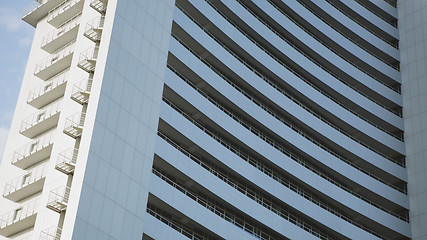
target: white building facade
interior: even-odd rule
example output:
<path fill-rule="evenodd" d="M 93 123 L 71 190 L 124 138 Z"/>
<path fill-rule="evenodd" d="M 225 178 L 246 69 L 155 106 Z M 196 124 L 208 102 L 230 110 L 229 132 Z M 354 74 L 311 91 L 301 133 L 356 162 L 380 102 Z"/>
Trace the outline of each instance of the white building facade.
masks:
<path fill-rule="evenodd" d="M 23 20 L 36 28 L 34 39 L 10 132 L 0 169 L 0 186 L 5 188 L 0 203 L 0 239 L 329 239 L 423 239 L 427 238 L 426 163 L 426 103 L 427 90 L 424 49 L 427 34 L 412 36 L 427 24 L 414 24 L 422 17 L 423 1 L 359 0 L 155 0 L 41 0 L 24 13 Z"/>

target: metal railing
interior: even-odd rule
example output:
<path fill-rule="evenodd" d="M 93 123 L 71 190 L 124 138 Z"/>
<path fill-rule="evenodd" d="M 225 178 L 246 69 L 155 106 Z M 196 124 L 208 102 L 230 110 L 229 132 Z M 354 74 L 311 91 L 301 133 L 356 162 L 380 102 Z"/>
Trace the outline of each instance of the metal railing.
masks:
<path fill-rule="evenodd" d="M 90 4 L 90 6 L 102 14 L 105 14 L 105 12 L 107 8 L 108 0 L 92 0 Z"/>
<path fill-rule="evenodd" d="M 50 106 L 31 115 L 23 120 L 21 124 L 20 131 L 21 132 L 22 132 L 30 128 L 47 119 L 54 115 L 59 114 L 62 109 L 61 106 L 62 106 L 62 102 L 58 102 Z"/>
<path fill-rule="evenodd" d="M 222 45 L 228 52 L 234 56 L 241 62 L 270 85 L 287 97 L 316 117 L 346 136 L 365 147 L 388 160 L 403 167 L 404 167 L 404 163 L 393 159 L 373 148 L 367 144 L 357 139 L 337 126 L 327 120 L 311 109 L 306 106 L 297 99 L 289 94 L 262 75 L 257 72 L 252 68 L 245 62 L 237 56 L 230 50 L 226 48 L 226 46 Z M 232 86 L 259 106 L 271 114 L 272 110 L 262 104 L 249 94 L 244 91 L 225 76 L 218 69 L 213 66 L 203 58 L 195 51 L 191 48 L 174 34 L 172 36 L 206 65 L 220 76 Z M 308 139 L 313 142 L 313 138 L 308 136 L 299 128 L 290 123 L 286 123 L 286 121 L 281 121 Z M 323 145 L 322 148 L 327 149 Z M 407 190 L 403 190 L 404 193 Z M 316 144 L 320 146 L 317 142 Z M 281 116 L 276 114 L 274 115 Z"/>
<path fill-rule="evenodd" d="M 84 35 L 91 40 L 95 42 L 100 41 L 101 39 L 102 34 L 102 30 L 104 26 L 105 18 L 105 16 L 98 16 L 86 24 L 85 32 Z"/>
<path fill-rule="evenodd" d="M 41 47 L 45 46 L 46 45 L 64 34 L 67 32 L 80 24 L 80 22 L 78 18 L 80 17 L 82 13 L 78 13 L 78 14 L 68 20 L 62 24 L 56 29 L 48 33 L 42 38 L 42 42 Z"/>
<path fill-rule="evenodd" d="M 219 44 L 228 52 L 232 55 L 249 69 L 266 82 L 287 97 L 308 111 L 312 114 L 326 123 L 352 139 L 380 155 L 404 167 L 404 164 L 394 160 L 388 157 L 352 136 L 333 124 L 305 105 L 299 100 L 284 90 L 279 86 L 275 83 L 270 80 L 247 63 L 242 59 L 211 33 L 200 24 L 183 9 L 178 5 L 176 6 L 203 30 L 213 39 Z M 399 137 L 388 131 L 382 128 L 346 106 L 335 99 L 322 90 L 317 87 L 297 73 L 292 69 L 288 69 L 291 71 L 306 83 L 322 94 L 336 103 L 361 119 L 372 125 L 380 130 L 401 141 L 403 141 L 403 137 Z M 224 75 L 214 68 L 205 60 L 198 55 L 197 52 L 192 49 L 176 35 L 172 34 L 181 44 L 205 63 L 209 67 L 215 71 L 222 76 Z M 257 42 L 254 42 L 257 46 L 263 49 L 263 46 L 258 46 Z M 247 33 L 241 32 L 245 35 Z M 246 36 L 250 39 L 250 36 Z"/>
<path fill-rule="evenodd" d="M 402 116 L 400 112 L 393 110 L 369 96 L 363 92 L 352 85 L 348 83 L 332 71 L 310 56 L 284 36 L 275 30 L 272 26 L 262 19 L 240 0 L 237 0 L 240 4 L 243 7 L 250 13 L 266 27 L 270 30 L 277 36 L 287 43 L 293 48 L 304 56 L 319 67 L 350 88 L 360 94 L 372 101 L 383 108 L 387 110 L 400 117 Z M 306 28 L 298 23 L 293 19 L 285 13 L 282 13 L 290 20 L 305 32 L 341 58 L 348 63 L 360 71 L 366 74 L 379 83 L 388 88 L 398 93 L 400 93 L 398 90 L 382 81 L 373 75 L 357 65 L 352 61 L 348 59 L 325 43 L 319 37 L 312 33 Z M 269 51 L 262 49 L 267 52 Z"/>
<path fill-rule="evenodd" d="M 55 63 L 59 60 L 67 56 L 72 53 L 73 53 L 75 45 L 74 46 L 75 41 L 73 41 L 71 42 L 59 49 L 55 52 L 49 56 L 45 58 L 36 64 L 35 73 L 36 74 Z"/>
<path fill-rule="evenodd" d="M 77 3 L 81 1 L 82 0 L 66 0 L 62 2 L 48 12 L 49 17 L 47 21 L 49 22 L 50 21 L 56 17 L 70 8 Z"/>
<path fill-rule="evenodd" d="M 287 69 L 314 89 L 322 94 L 356 116 L 379 129 L 380 130 L 397 139 L 403 142 L 403 136 L 398 136 L 376 124 L 348 107 L 328 94 L 312 83 L 300 74 L 290 67 L 284 63 L 273 54 L 266 49 L 250 36 L 236 24 L 223 13 L 212 4 L 209 0 L 204 0 L 213 8 L 225 19 L 238 30 L 248 39 L 252 42 L 278 63 Z M 194 22 L 216 41 L 240 61 L 240 57 L 226 46 L 218 39 L 201 25 L 190 15 L 186 12 L 183 12 Z M 381 107 L 400 117 L 402 117 L 400 113 L 396 112 L 382 104 L 373 99 L 368 96 L 366 96 L 359 90 L 348 84 L 344 81 L 341 81 L 355 91 L 359 93 L 363 96 L 367 98 Z M 257 72 L 251 65 L 245 64 L 249 68 L 253 71 L 259 75 L 263 76 L 264 75 Z"/>
<path fill-rule="evenodd" d="M 322 172 L 308 162 L 296 155 L 291 152 L 283 151 L 282 153 L 309 170 L 319 176 L 340 188 L 360 199 L 379 209 L 380 209 L 389 214 L 407 222 L 409 221 L 409 216 L 403 217 L 397 214 L 390 210 L 385 208 L 365 197 L 353 191 L 349 187 L 337 180 L 332 176 L 326 173 Z M 188 120 L 208 135 L 235 154 L 244 160 L 250 163 L 258 168 L 258 166 L 263 166 L 263 164 L 259 162 L 250 156 L 246 153 L 242 152 L 240 147 L 232 144 L 227 141 L 218 133 L 214 132 L 195 120 L 163 96 L 163 101 Z M 252 132 L 255 134 L 257 132 Z M 276 149 L 281 150 L 275 147 Z M 272 144 L 268 142 L 266 143 Z"/>
<path fill-rule="evenodd" d="M 56 167 L 58 167 L 62 169 L 66 165 L 68 170 L 69 166 L 75 166 L 77 159 L 79 149 L 75 147 L 74 148 L 70 148 L 58 154 L 58 158 L 57 160 Z"/>
<path fill-rule="evenodd" d="M 27 6 L 25 7 L 23 11 L 22 18 L 23 18 L 31 13 L 50 0 L 37 0 L 33 2 L 32 2 Z"/>
<path fill-rule="evenodd" d="M 49 145 L 53 144 L 55 133 L 56 132 L 52 132 L 21 147 L 14 151 L 12 159 L 12 164 L 19 161 L 20 160 L 49 146 Z"/>
<path fill-rule="evenodd" d="M 82 112 L 78 112 L 67 118 L 65 122 L 65 126 L 63 131 L 68 135 L 74 138 L 81 136 L 83 129 L 86 113 Z"/>
<path fill-rule="evenodd" d="M 373 14 L 380 18 L 384 21 L 391 25 L 392 26 L 396 28 L 398 27 L 397 24 L 397 18 L 396 21 L 392 21 L 387 19 L 376 11 L 372 9 L 361 1 L 359 0 L 355 0 L 357 3 L 369 11 Z M 393 6 L 391 3 L 385 0 L 385 2 L 386 2 Z M 396 7 L 395 5 L 394 7 Z"/>
<path fill-rule="evenodd" d="M 221 180 L 265 207 L 264 202 L 272 202 L 272 200 L 264 200 L 263 194 L 259 193 L 255 190 L 251 190 L 240 180 L 211 163 L 207 160 L 205 160 L 192 154 L 161 132 L 158 132 L 158 135 L 167 142 L 185 155 Z M 315 204 L 340 218 L 378 237 L 385 239 L 385 238 L 364 225 L 353 220 L 349 217 L 322 201 L 320 197 L 314 195 L 304 188 L 305 187 L 300 186 L 276 171 L 266 166 L 258 161 L 259 165 L 254 166 L 259 170 L 274 180 L 296 193 Z M 275 209 L 282 208 L 279 206 L 272 206 L 272 208 L 267 208 L 275 213 L 279 212 Z"/>
<path fill-rule="evenodd" d="M 297 0 L 300 4 L 326 24 L 333 29 L 352 42 L 356 45 L 363 49 L 367 52 L 374 56 L 385 63 L 391 66 L 397 70 L 400 70 L 396 67 L 394 67 L 390 64 L 386 62 L 367 49 L 360 43 L 352 39 L 336 27 L 332 25 L 326 20 L 320 16 L 317 12 L 310 8 L 310 7 L 300 0 Z M 395 49 L 399 48 L 398 47 L 398 46 L 387 40 L 373 31 L 369 29 L 365 26 L 358 23 L 359 21 L 351 19 L 356 22 L 357 22 L 359 26 L 360 26 L 381 40 Z M 266 0 L 270 2 L 272 1 L 270 0 Z"/>
<path fill-rule="evenodd" d="M 161 179 L 170 185 L 195 201 L 207 209 L 212 212 L 236 226 L 255 236 L 260 239 L 264 240 L 275 239 L 263 230 L 259 227 L 247 222 L 246 220 L 238 216 L 227 208 L 223 208 L 219 206 L 212 200 L 208 200 L 207 197 L 204 197 L 197 193 L 179 184 L 175 181 L 165 175 L 165 174 L 154 168 L 152 170 L 153 174 Z M 321 238 L 324 239 L 329 239 L 327 238 Z"/>
<path fill-rule="evenodd" d="M 79 58 L 78 66 L 82 69 L 90 73 L 94 71 L 96 66 L 96 61 L 98 56 L 99 50 L 99 46 L 95 46 L 87 49 L 80 53 Z"/>
<path fill-rule="evenodd" d="M 41 166 L 29 171 L 24 174 L 9 181 L 5 183 L 5 187 L 3 196 L 5 196 L 20 189 L 33 183 L 45 177 L 45 166 Z"/>
<path fill-rule="evenodd" d="M 206 234 L 203 236 L 200 234 L 195 232 L 194 229 L 187 226 L 170 217 L 165 217 L 165 215 L 170 215 L 169 213 L 164 214 L 162 210 L 157 208 L 150 204 L 147 204 L 146 212 L 167 225 L 172 228 L 179 232 L 185 236 L 193 240 L 216 239 L 211 237 Z"/>
<path fill-rule="evenodd" d="M 60 240 L 61 235 L 62 233 L 62 229 L 57 227 L 51 227 L 47 229 L 41 231 L 39 240 Z"/>
<path fill-rule="evenodd" d="M 51 191 L 50 191 L 48 199 L 48 205 L 55 205 L 57 202 L 65 205 L 68 203 L 70 192 L 70 187 L 61 186 Z"/>
<path fill-rule="evenodd" d="M 89 78 L 83 80 L 74 85 L 72 91 L 71 98 L 77 102 L 81 104 L 86 103 L 89 99 L 89 95 L 91 90 L 92 84 L 93 79 L 89 77 Z"/>
<path fill-rule="evenodd" d="M 37 200 L 32 201 L 21 206 L 20 207 L 8 212 L 1 215 L 0 216 L 0 229 L 31 216 L 37 213 L 39 205 L 38 203 L 39 199 L 35 199 Z"/>
<path fill-rule="evenodd" d="M 28 96 L 27 103 L 30 102 L 35 99 L 55 88 L 67 81 L 69 70 L 68 68 L 60 73 L 54 76 L 42 84 L 35 88 L 30 91 Z"/>

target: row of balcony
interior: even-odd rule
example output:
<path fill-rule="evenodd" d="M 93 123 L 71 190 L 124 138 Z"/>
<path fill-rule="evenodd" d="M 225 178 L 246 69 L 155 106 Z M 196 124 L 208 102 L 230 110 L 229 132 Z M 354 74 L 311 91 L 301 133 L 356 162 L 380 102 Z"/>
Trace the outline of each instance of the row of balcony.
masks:
<path fill-rule="evenodd" d="M 71 18 L 61 25 L 56 29 L 46 34 L 42 39 L 41 48 L 49 53 L 53 53 L 54 51 L 58 49 L 66 43 L 70 42 L 77 37 L 78 29 L 80 24 L 79 17 L 82 15 L 79 13 Z"/>
<path fill-rule="evenodd" d="M 25 169 L 49 157 L 50 157 L 51 152 L 53 144 L 54 132 L 53 132 L 30 142 L 14 151 L 11 163 L 16 166 L 22 169 Z M 78 112 L 67 118 L 65 124 L 65 128 L 62 130 L 65 134 L 75 139 L 81 137 L 83 129 L 86 114 L 83 112 Z"/>
<path fill-rule="evenodd" d="M 0 235 L 7 237 L 11 236 L 17 233 L 34 226 L 39 209 L 40 198 L 30 202 L 29 202 L 18 207 L 0 216 Z M 48 202 L 46 205 L 47 208 L 59 213 L 66 211 L 68 203 L 70 191 L 70 188 L 62 186 L 53 190 L 49 193 Z M 50 229 L 43 230 L 41 234 L 40 239 L 59 239 L 61 233 L 60 229 L 54 228 L 48 228 Z"/>
<path fill-rule="evenodd" d="M 36 64 L 34 75 L 41 79 L 45 81 L 63 71 L 71 66 L 72 57 L 74 52 L 75 42 L 76 41 L 72 41 L 59 49 Z"/>

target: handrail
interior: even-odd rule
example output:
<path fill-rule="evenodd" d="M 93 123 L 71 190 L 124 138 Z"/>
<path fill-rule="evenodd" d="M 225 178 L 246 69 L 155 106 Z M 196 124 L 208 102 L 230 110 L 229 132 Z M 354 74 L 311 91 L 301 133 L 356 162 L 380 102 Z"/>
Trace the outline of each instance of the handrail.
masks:
<path fill-rule="evenodd" d="M 351 20 L 355 22 L 361 27 L 386 43 L 397 50 L 398 46 L 396 46 L 391 42 L 379 35 L 375 32 L 365 26 L 355 19 L 351 17 L 349 17 Z M 323 19 L 320 15 L 310 8 L 310 7 L 300 0 L 297 0 L 299 3 L 328 25 L 347 38 L 342 32 L 335 27 L 330 24 L 329 23 L 329 22 Z M 330 2 L 331 5 L 341 12 L 342 12 L 342 10 L 336 7 L 331 3 Z M 343 13 L 343 14 L 347 16 L 347 14 Z M 329 4 L 329 0 L 325 0 L 328 1 Z M 372 54 L 372 55 L 376 56 L 373 54 Z M 267 0 L 269 1 L 271 0 Z"/>
<path fill-rule="evenodd" d="M 42 137 L 32 141 L 14 151 L 11 163 L 13 164 L 18 161 L 50 145 L 53 144 L 53 140 L 55 136 L 55 132 L 52 132 Z"/>
<path fill-rule="evenodd" d="M 197 24 L 210 36 L 228 52 L 232 55 L 250 70 L 254 72 L 258 76 L 285 96 L 310 113 L 338 131 L 348 137 L 365 147 L 385 158 L 403 167 L 406 165 L 401 162 L 395 160 L 389 157 L 375 149 L 346 132 L 323 117 L 297 99 L 267 78 L 243 60 L 238 56 L 218 39 L 214 36 L 206 29 L 203 26 L 199 25 L 195 19 L 192 20 Z M 173 37 L 211 69 L 219 75 L 231 85 L 241 92 L 243 91 L 208 62 L 203 58 L 195 51 L 184 42 L 180 38 L 174 34 L 172 34 Z M 176 6 L 191 19 L 192 17 L 187 15 L 184 9 L 180 9 L 179 5 Z M 358 114 L 353 111 L 342 105 L 344 107 L 348 110 L 354 114 Z M 321 92 L 323 91 L 312 85 L 312 87 Z M 363 120 L 368 121 L 360 116 L 357 116 Z M 338 101 L 337 104 L 341 105 Z M 335 100 L 330 97 L 333 101 Z M 328 97 L 330 95 L 325 95 Z"/>
<path fill-rule="evenodd" d="M 346 106 L 342 103 L 331 96 L 316 86 L 297 72 L 293 69 L 285 64 L 271 53 L 268 51 L 245 32 L 241 29 L 225 15 L 218 9 L 209 2 L 209 0 L 205 0 L 209 4 L 221 15 L 231 24 L 263 51 L 271 57 L 277 62 L 297 76 L 307 84 L 319 92 L 326 97 L 333 101 L 353 114 L 363 120 L 382 131 L 395 138 L 403 142 L 403 137 L 399 137 L 387 130 L 374 123 L 358 113 Z M 227 48 L 224 48 L 237 58 L 237 55 Z M 214 40 L 219 41 L 215 37 Z M 379 106 L 383 107 L 380 103 Z M 387 110 L 387 108 L 383 108 Z"/>
<path fill-rule="evenodd" d="M 378 177 L 357 165 L 356 165 L 344 157 L 330 149 L 308 135 L 300 129 L 296 127 L 284 119 L 278 114 L 255 99 L 249 94 L 248 94 L 242 90 L 240 92 L 245 96 L 251 100 L 265 111 L 302 136 L 316 145 L 329 153 L 337 158 L 353 167 L 371 177 L 403 193 L 403 190 L 384 180 Z M 173 66 L 168 65 L 168 67 L 184 81 L 197 91 L 200 94 L 233 119 L 249 130 L 257 135 L 271 145 L 275 147 L 275 145 L 280 146 L 281 150 L 284 147 L 270 139 L 260 130 L 236 116 L 228 109 L 195 85 L 189 80 L 179 72 L 172 67 Z"/>
<path fill-rule="evenodd" d="M 73 53 L 75 45 L 74 46 L 75 41 L 72 41 L 59 49 L 55 52 L 51 54 L 36 64 L 35 73 L 36 74 L 41 71 L 50 66 L 59 60 L 69 55 L 69 54 Z"/>
<path fill-rule="evenodd" d="M 1 215 L 0 216 L 0 229 L 1 229 L 16 222 L 24 219 L 33 215 L 37 213 L 38 209 L 38 201 L 41 199 L 37 199 L 33 201 L 32 201 L 21 206 L 13 210 L 8 212 Z"/>
<path fill-rule="evenodd" d="M 200 235 L 200 234 L 195 232 L 194 229 L 184 225 L 178 222 L 174 219 L 165 217 L 162 210 L 155 207 L 152 204 L 148 203 L 147 205 L 146 212 L 148 213 L 162 222 L 189 238 L 193 240 L 194 240 L 215 239 L 205 234 L 205 236 Z"/>
<path fill-rule="evenodd" d="M 64 12 L 72 6 L 70 5 L 74 5 L 77 3 L 81 1 L 82 0 L 66 0 L 62 2 L 48 12 L 49 17 L 48 22 L 59 15 Z M 62 6 L 62 11 L 57 10 L 61 8 Z"/>
<path fill-rule="evenodd" d="M 48 199 L 48 204 L 56 202 L 67 203 L 68 203 L 69 198 L 70 194 L 70 187 L 61 186 L 57 188 L 50 191 Z"/>
<path fill-rule="evenodd" d="M 345 81 L 340 77 L 316 60 L 310 56 L 284 36 L 278 32 L 269 24 L 262 19 L 240 0 L 237 0 L 242 6 L 266 27 L 273 32 L 277 36 L 287 43 L 304 56 L 319 67 L 350 88 L 355 91 L 387 110 L 400 117 L 402 117 L 401 112 L 399 112 L 389 108 L 383 104 L 374 99 Z M 381 84 L 390 89 L 398 93 L 400 93 L 398 90 L 382 81 L 364 69 L 358 66 L 352 61 L 348 59 L 341 54 L 337 51 L 332 48 L 318 37 L 312 33 L 306 28 L 298 23 L 288 15 L 284 15 L 300 28 L 313 38 L 319 42 L 335 54 L 340 57 L 352 66 L 356 68 L 360 71 L 366 74 Z"/>
<path fill-rule="evenodd" d="M 409 216 L 403 217 L 383 207 L 363 196 L 353 191 L 347 186 L 344 184 L 339 182 L 339 180 L 335 180 L 333 176 L 326 174 L 328 173 L 321 172 L 311 164 L 305 161 L 298 156 L 289 152 L 281 152 L 302 166 L 338 187 L 344 190 L 358 198 L 370 204 L 371 205 L 407 222 L 409 221 Z M 238 146 L 234 146 L 230 143 L 222 138 L 219 133 L 214 133 L 203 125 L 195 120 L 171 102 L 167 98 L 163 97 L 162 100 L 168 105 L 204 132 L 212 138 L 218 142 L 244 160 L 250 163 L 253 162 L 254 167 L 260 165 L 254 158 L 250 156 L 246 153 L 243 153 Z"/>
<path fill-rule="evenodd" d="M 60 240 L 60 239 L 62 233 L 62 229 L 54 226 L 47 229 L 41 231 L 39 240 Z"/>
<path fill-rule="evenodd" d="M 381 15 L 372 9 L 370 8 L 365 4 L 361 1 L 359 0 L 355 0 L 357 3 L 369 11 L 373 14 L 380 18 L 384 21 L 391 25 L 392 26 L 396 28 L 399 26 L 397 26 L 397 22 L 398 21 L 394 22 L 385 18 Z M 386 2 L 393 6 L 391 3 L 386 0 L 383 0 Z M 396 7 L 395 5 L 394 7 Z"/>
<path fill-rule="evenodd" d="M 76 147 L 72 147 L 74 148 L 70 148 L 58 154 L 57 164 L 60 163 L 65 163 L 76 164 L 78 152 L 80 150 Z"/>
<path fill-rule="evenodd" d="M 5 183 L 4 193 L 3 196 L 5 196 L 20 189 L 33 183 L 45 177 L 45 166 L 41 166 L 36 168 L 26 172 L 26 173 L 19 176 Z"/>
<path fill-rule="evenodd" d="M 260 239 L 265 240 L 272 239 L 272 237 L 260 228 L 249 223 L 226 208 L 219 207 L 214 201 L 201 196 L 201 195 L 179 184 L 175 181 L 169 178 L 164 174 L 155 168 L 152 168 L 152 173 L 167 183 L 195 201 L 207 209 L 224 219 L 236 226 L 255 236 Z M 304 225 L 300 227 L 307 227 L 303 223 L 299 223 Z M 281 211 L 277 214 L 283 214 Z M 295 224 L 299 220 L 295 220 Z M 329 239 L 327 238 L 321 238 L 324 239 Z"/>
<path fill-rule="evenodd" d="M 344 220 L 376 236 L 383 238 L 380 234 L 375 232 L 369 228 L 349 218 L 349 217 L 330 206 L 326 203 L 322 201 L 320 197 L 314 195 L 302 187 L 288 179 L 273 170 L 266 167 L 262 164 L 259 164 L 256 168 L 271 178 L 294 192 L 331 213 Z M 158 131 L 158 135 L 167 142 L 189 158 L 207 170 L 221 180 L 254 200 L 258 203 L 262 205 L 263 200 L 258 200 L 261 195 L 255 190 L 249 190 L 246 186 L 242 185 L 242 182 L 229 174 L 223 171 L 217 166 L 200 157 L 198 157 L 192 154 L 161 132 Z M 272 211 L 276 213 L 278 211 Z M 252 192 L 255 194 L 250 194 Z"/>
<path fill-rule="evenodd" d="M 69 70 L 70 69 L 67 69 L 49 79 L 45 82 L 42 84 L 31 90 L 30 91 L 28 96 L 27 103 L 32 101 L 33 100 L 54 89 L 60 85 L 67 81 Z"/>
<path fill-rule="evenodd" d="M 82 14 L 81 12 L 79 13 L 68 20 L 59 26 L 58 28 L 51 31 L 44 36 L 43 37 L 41 46 L 43 47 L 44 46 L 56 39 L 67 32 L 80 24 L 80 20 L 79 22 L 78 19 Z"/>
<path fill-rule="evenodd" d="M 339 33 L 346 38 L 366 51 L 380 60 L 389 65 L 397 70 L 399 70 L 399 68 L 392 65 L 386 62 L 379 57 L 378 56 L 367 49 L 360 44 L 353 40 L 337 28 L 324 19 L 317 13 L 304 3 L 300 0 L 297 0 L 300 4 L 321 20 L 326 24 Z M 383 41 L 395 49 L 398 49 L 398 46 L 396 46 L 391 42 L 378 35 L 374 32 L 359 24 L 357 24 L 369 32 Z M 271 4 L 271 0 L 266 0 L 269 1 Z"/>
<path fill-rule="evenodd" d="M 41 6 L 46 2 L 48 1 L 41 2 L 43 1 L 35 1 L 33 2 L 32 2 L 24 8 L 23 12 L 22 17 L 23 18 L 33 12 Z"/>
<path fill-rule="evenodd" d="M 20 133 L 26 130 L 51 117 L 59 113 L 62 109 L 62 102 L 58 102 L 54 104 L 31 115 L 21 121 Z"/>

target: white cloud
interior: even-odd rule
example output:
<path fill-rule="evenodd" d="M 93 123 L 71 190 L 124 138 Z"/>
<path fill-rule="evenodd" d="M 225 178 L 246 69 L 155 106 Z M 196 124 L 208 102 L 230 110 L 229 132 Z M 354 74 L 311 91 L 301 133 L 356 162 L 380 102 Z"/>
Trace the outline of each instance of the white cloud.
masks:
<path fill-rule="evenodd" d="M 23 22 L 20 18 L 21 17 L 19 12 L 13 9 L 4 7 L 0 7 L 0 26 L 5 27 L 8 31 L 13 32 L 20 30 L 24 23 Z"/>
<path fill-rule="evenodd" d="M 0 161 L 1 161 L 6 143 L 9 131 L 9 129 L 1 127 L 0 128 Z"/>

